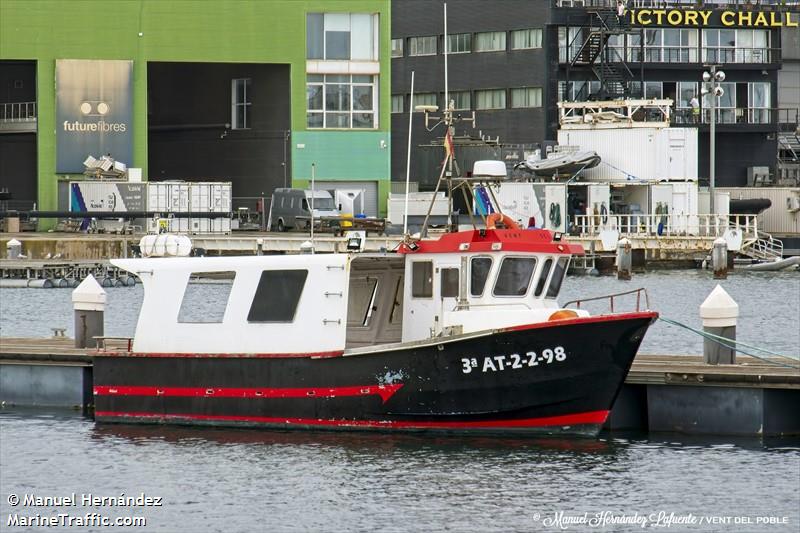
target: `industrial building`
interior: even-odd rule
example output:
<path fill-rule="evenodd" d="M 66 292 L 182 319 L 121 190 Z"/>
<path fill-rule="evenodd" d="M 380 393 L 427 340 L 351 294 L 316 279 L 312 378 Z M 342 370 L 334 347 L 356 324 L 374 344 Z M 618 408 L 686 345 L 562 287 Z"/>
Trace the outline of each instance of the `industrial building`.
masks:
<path fill-rule="evenodd" d="M 800 179 L 798 129 L 800 100 L 799 36 L 800 8 L 797 1 L 763 0 L 758 2 L 714 1 L 703 2 L 628 0 L 620 16 L 616 0 L 552 0 L 533 2 L 518 0 L 448 0 L 449 96 L 460 110 L 476 112 L 476 128 L 470 134 L 503 146 L 532 146 L 556 139 L 558 126 L 557 102 L 627 98 L 672 98 L 672 125 L 698 129 L 700 182 L 706 184 L 709 176 L 709 96 L 701 96 L 702 74 L 713 63 L 726 73 L 722 96 L 717 99 L 716 156 L 716 184 L 722 186 L 797 184 Z M 411 70 L 415 72 L 415 104 L 444 105 L 444 46 L 442 1 L 408 0 L 392 3 L 392 88 L 393 180 L 405 179 L 405 158 Z M 415 119 L 412 131 L 412 157 L 443 132 L 426 130 L 422 119 Z M 412 180 L 426 182 L 425 170 L 412 165 Z M 700 104 L 699 114 L 693 116 L 690 101 L 696 94 Z M 468 132 L 466 123 L 456 133 Z"/>
<path fill-rule="evenodd" d="M 283 0 L 236 2 L 193 0 L 82 2 L 6 0 L 0 3 L 0 189 L 5 191 L 6 208 L 52 210 L 59 208 L 59 184 L 83 177 L 85 158 L 109 155 L 129 168 L 140 168 L 144 180 L 230 181 L 233 185 L 234 206 L 270 194 L 276 187 L 305 187 L 314 176 L 318 188 L 359 188 L 365 193 L 365 212 L 374 215 L 384 214 L 390 174 L 389 0 Z"/>

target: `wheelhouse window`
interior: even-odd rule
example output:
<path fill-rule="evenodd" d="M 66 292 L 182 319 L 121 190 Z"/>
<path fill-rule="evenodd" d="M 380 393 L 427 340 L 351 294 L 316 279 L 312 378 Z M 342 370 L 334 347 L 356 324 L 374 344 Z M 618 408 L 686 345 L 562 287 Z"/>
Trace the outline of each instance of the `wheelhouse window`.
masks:
<path fill-rule="evenodd" d="M 365 75 L 335 75 L 307 74 L 307 124 L 309 128 L 335 128 L 374 129 L 377 125 L 376 114 L 377 106 L 377 76 Z"/>
<path fill-rule="evenodd" d="M 531 278 L 537 261 L 533 258 L 513 257 L 505 257 L 502 261 L 493 292 L 495 296 L 523 296 L 527 293 Z"/>
<path fill-rule="evenodd" d="M 458 297 L 459 283 L 459 268 L 441 268 L 441 297 L 443 298 L 454 297 L 452 298 Z"/>
<path fill-rule="evenodd" d="M 544 263 L 541 272 L 537 281 L 536 288 L 534 296 L 538 297 L 541 296 L 548 278 L 553 261 L 553 258 L 548 258 Z"/>
<path fill-rule="evenodd" d="M 569 260 L 566 256 L 558 259 L 555 267 L 553 270 L 553 274 L 545 296 L 547 298 L 555 299 L 558 295 L 567 271 L 567 267 Z"/>
<path fill-rule="evenodd" d="M 431 261 L 418 261 L 412 263 L 412 297 L 419 298 L 432 298 L 433 294 L 433 265 Z"/>
<path fill-rule="evenodd" d="M 271 270 L 262 272 L 247 318 L 248 322 L 293 322 L 298 304 L 308 275 L 308 270 Z"/>
<path fill-rule="evenodd" d="M 178 315 L 178 323 L 222 323 L 235 277 L 235 272 L 226 271 L 224 272 L 200 272 L 191 274 L 185 289 Z"/>
<path fill-rule="evenodd" d="M 473 296 L 480 296 L 483 294 L 486 282 L 490 272 L 492 264 L 492 259 L 489 257 L 477 257 L 472 259 L 470 265 L 470 294 Z"/>
<path fill-rule="evenodd" d="M 231 125 L 232 129 L 248 129 L 250 126 L 250 112 L 251 102 L 250 98 L 251 86 L 251 79 L 248 78 L 244 79 L 232 79 L 231 102 Z"/>

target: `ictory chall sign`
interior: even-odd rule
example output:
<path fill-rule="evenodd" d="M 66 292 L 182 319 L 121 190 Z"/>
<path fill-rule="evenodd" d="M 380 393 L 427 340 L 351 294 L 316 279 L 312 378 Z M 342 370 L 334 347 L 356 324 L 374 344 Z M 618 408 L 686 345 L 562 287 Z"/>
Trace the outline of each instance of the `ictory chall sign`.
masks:
<path fill-rule="evenodd" d="M 84 171 L 83 161 L 90 155 L 97 157 L 108 154 L 115 159 L 128 165 L 132 165 L 132 82 L 133 62 L 128 60 L 56 60 L 56 134 L 57 150 L 56 173 L 80 173 Z"/>
<path fill-rule="evenodd" d="M 799 27 L 800 19 L 800 14 L 793 12 L 765 12 L 749 10 L 740 10 L 736 11 L 724 10 L 668 9 L 632 9 L 627 12 L 633 25 L 644 26 L 654 25 L 658 26 L 669 25 L 667 26 L 696 27 L 716 26 L 748 28 L 759 28 Z"/>

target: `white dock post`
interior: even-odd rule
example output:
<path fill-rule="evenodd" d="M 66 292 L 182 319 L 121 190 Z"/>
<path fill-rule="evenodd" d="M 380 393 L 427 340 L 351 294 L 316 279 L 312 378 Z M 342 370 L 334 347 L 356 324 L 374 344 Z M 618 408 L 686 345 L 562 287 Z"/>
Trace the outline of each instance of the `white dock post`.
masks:
<path fill-rule="evenodd" d="M 728 262 L 727 243 L 724 239 L 720 237 L 713 242 L 712 255 L 712 259 L 713 279 L 726 279 L 728 271 Z"/>
<path fill-rule="evenodd" d="M 72 299 L 74 311 L 75 329 L 75 348 L 81 348 L 93 347 L 93 336 L 104 336 L 104 314 L 107 294 L 93 276 L 89 274 L 79 286 L 72 292 Z"/>
<path fill-rule="evenodd" d="M 617 277 L 621 280 L 631 280 L 632 262 L 632 256 L 631 241 L 626 238 L 618 240 L 616 260 L 617 268 Z"/>
<path fill-rule="evenodd" d="M 700 306 L 700 314 L 705 332 L 723 337 L 735 344 L 737 319 L 739 314 L 739 306 L 718 283 L 715 288 Z M 711 339 L 704 339 L 704 364 L 735 364 L 736 348 L 728 348 Z"/>

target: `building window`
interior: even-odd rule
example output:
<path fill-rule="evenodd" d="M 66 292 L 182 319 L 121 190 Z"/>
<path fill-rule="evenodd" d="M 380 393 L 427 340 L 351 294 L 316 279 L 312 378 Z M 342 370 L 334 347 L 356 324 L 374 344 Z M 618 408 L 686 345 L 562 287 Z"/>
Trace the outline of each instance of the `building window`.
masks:
<path fill-rule="evenodd" d="M 681 124 L 688 124 L 698 121 L 692 116 L 691 107 L 691 99 L 696 96 L 699 100 L 698 82 L 677 82 L 675 122 Z"/>
<path fill-rule="evenodd" d="M 506 49 L 506 32 L 483 32 L 475 34 L 475 52 L 502 51 Z"/>
<path fill-rule="evenodd" d="M 542 88 L 536 87 L 525 87 L 523 88 L 515 88 L 511 89 L 511 108 L 525 108 L 542 107 Z"/>
<path fill-rule="evenodd" d="M 404 95 L 392 95 L 391 102 L 391 113 L 403 113 L 404 109 Z"/>
<path fill-rule="evenodd" d="M 585 101 L 589 100 L 590 96 L 599 92 L 600 88 L 600 82 L 596 80 L 590 81 L 580 80 L 582 81 L 569 82 L 559 81 L 559 94 L 561 99 L 565 101 Z"/>
<path fill-rule="evenodd" d="M 307 58 L 325 60 L 370 60 L 374 61 L 378 59 L 378 15 L 361 13 L 308 13 L 307 18 Z"/>
<path fill-rule="evenodd" d="M 305 283 L 308 274 L 308 270 L 276 270 L 262 272 L 247 318 L 248 322 L 293 322 L 295 314 Z"/>
<path fill-rule="evenodd" d="M 511 32 L 511 50 L 541 48 L 542 46 L 542 29 L 525 29 L 523 30 L 515 30 Z"/>
<path fill-rule="evenodd" d="M 755 124 L 763 124 L 770 123 L 771 84 L 768 82 L 752 82 L 748 84 L 748 122 Z"/>
<path fill-rule="evenodd" d="M 662 82 L 645 81 L 644 91 L 642 91 L 641 82 L 635 81 L 630 83 L 630 90 L 632 95 L 641 97 L 647 99 L 661 99 L 663 96 L 663 86 Z"/>
<path fill-rule="evenodd" d="M 438 98 L 436 93 L 416 93 L 413 97 L 413 102 L 415 110 L 417 106 L 428 105 L 438 105 Z"/>
<path fill-rule="evenodd" d="M 250 126 L 250 112 L 251 102 L 250 98 L 251 86 L 251 79 L 232 79 L 232 95 L 231 100 L 232 104 L 231 115 L 231 121 L 232 129 L 248 129 Z"/>
<path fill-rule="evenodd" d="M 403 57 L 403 39 L 391 39 L 391 57 Z"/>
<path fill-rule="evenodd" d="M 717 98 L 716 123 L 736 123 L 736 84 L 731 82 L 724 82 L 719 84 L 723 90 L 724 94 Z M 710 123 L 710 114 L 711 94 L 704 94 L 701 105 L 704 123 Z"/>
<path fill-rule="evenodd" d="M 464 53 L 471 52 L 472 46 L 472 34 L 468 33 L 464 33 L 460 34 L 454 34 L 448 35 L 448 43 L 447 50 L 449 54 L 456 53 Z"/>
<path fill-rule="evenodd" d="M 471 110 L 471 95 L 470 91 L 454 91 L 448 93 L 448 97 L 454 102 L 454 110 Z"/>
<path fill-rule="evenodd" d="M 409 56 L 418 56 L 433 55 L 437 54 L 437 36 L 425 36 L 423 37 L 413 37 L 409 38 Z"/>
<path fill-rule="evenodd" d="M 711 63 L 770 63 L 769 50 L 769 30 L 733 29 L 703 29 L 703 55 L 704 61 Z"/>
<path fill-rule="evenodd" d="M 377 127 L 377 76 L 363 75 L 333 75 L 307 74 L 307 124 L 309 128 L 341 128 L 368 129 Z"/>
<path fill-rule="evenodd" d="M 505 109 L 506 105 L 506 91 L 503 89 L 494 89 L 490 90 L 481 90 L 475 91 L 476 101 L 476 109 L 480 110 Z"/>
<path fill-rule="evenodd" d="M 585 41 L 584 33 L 584 28 L 578 27 L 558 27 L 559 54 L 559 62 L 564 63 L 572 61 L 575 57 Z"/>

